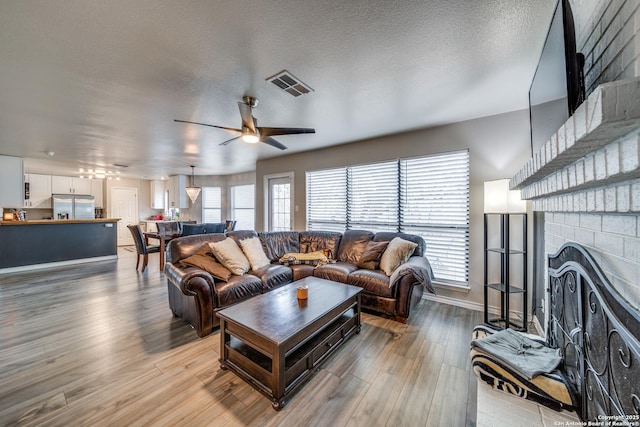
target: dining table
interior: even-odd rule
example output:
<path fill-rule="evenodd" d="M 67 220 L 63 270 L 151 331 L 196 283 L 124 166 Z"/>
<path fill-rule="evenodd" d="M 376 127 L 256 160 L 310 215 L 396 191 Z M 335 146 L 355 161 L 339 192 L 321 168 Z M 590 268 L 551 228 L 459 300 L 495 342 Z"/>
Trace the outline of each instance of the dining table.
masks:
<path fill-rule="evenodd" d="M 159 240 L 159 250 L 160 254 L 159 259 L 160 266 L 159 267 L 160 271 L 164 270 L 165 261 L 165 257 L 166 243 L 174 239 L 182 236 L 182 233 L 176 232 L 175 231 L 163 232 L 153 231 L 155 232 L 144 232 L 145 242 L 148 246 L 149 242 L 148 241 L 150 238 Z"/>

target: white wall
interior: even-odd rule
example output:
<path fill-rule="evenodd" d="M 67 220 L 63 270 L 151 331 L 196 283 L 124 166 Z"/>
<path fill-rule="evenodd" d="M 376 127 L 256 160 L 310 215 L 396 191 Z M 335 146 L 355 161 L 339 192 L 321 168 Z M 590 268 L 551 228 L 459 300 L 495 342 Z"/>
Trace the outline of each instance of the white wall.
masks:
<path fill-rule="evenodd" d="M 294 228 L 301 231 L 306 228 L 306 191 L 305 171 L 355 164 L 360 164 L 392 159 L 432 154 L 463 149 L 470 149 L 470 291 L 466 293 L 438 287 L 438 295 L 462 300 L 479 306 L 483 301 L 483 184 L 487 180 L 511 177 L 520 166 L 531 157 L 529 134 L 529 115 L 527 110 L 515 112 L 443 126 L 388 136 L 331 147 L 325 149 L 258 161 L 256 173 L 256 229 L 263 231 L 264 205 L 263 176 L 272 174 L 293 171 L 295 175 L 294 190 L 294 203 L 300 208 L 294 215 Z"/>

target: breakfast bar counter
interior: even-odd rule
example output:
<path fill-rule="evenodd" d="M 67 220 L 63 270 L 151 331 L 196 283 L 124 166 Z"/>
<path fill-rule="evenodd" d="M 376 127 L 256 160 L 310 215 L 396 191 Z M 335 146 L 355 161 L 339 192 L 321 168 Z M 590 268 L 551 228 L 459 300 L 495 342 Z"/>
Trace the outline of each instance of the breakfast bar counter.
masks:
<path fill-rule="evenodd" d="M 52 266 L 117 258 L 117 223 L 120 218 L 108 218 L 104 219 L 56 220 L 0 221 L 0 274 Z"/>

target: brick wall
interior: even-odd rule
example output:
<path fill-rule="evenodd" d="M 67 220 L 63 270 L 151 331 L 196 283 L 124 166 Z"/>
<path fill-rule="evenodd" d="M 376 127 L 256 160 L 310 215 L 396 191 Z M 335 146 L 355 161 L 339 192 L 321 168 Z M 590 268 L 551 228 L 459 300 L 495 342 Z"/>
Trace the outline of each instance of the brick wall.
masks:
<path fill-rule="evenodd" d="M 545 215 L 545 249 L 547 254 L 555 253 L 564 242 L 575 241 L 585 246 L 599 263 L 614 286 L 634 306 L 640 309 L 640 220 L 637 207 L 640 202 L 640 180 L 634 177 L 626 181 L 620 168 L 629 168 L 633 162 L 638 162 L 638 135 L 634 134 L 610 143 L 575 163 L 567 169 L 559 171 L 560 176 L 553 177 L 563 185 L 565 178 L 568 187 L 578 187 L 576 192 L 565 192 L 540 201 L 539 209 L 547 211 Z M 640 76 L 640 0 L 575 0 L 571 2 L 576 23 L 577 49 L 586 56 L 585 75 L 587 94 L 591 93 L 601 84 Z M 617 182 L 580 191 L 581 181 L 617 173 L 621 178 Z"/>

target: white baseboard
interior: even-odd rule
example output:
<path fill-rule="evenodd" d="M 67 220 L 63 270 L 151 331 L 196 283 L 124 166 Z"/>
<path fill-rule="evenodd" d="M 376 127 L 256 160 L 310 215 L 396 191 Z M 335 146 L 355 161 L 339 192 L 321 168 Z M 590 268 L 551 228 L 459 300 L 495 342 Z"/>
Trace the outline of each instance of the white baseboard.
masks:
<path fill-rule="evenodd" d="M 446 304 L 460 307 L 482 312 L 484 311 L 484 304 L 476 302 L 471 302 L 449 297 L 431 294 L 432 293 L 423 293 L 422 298 Z M 510 318 L 514 319 L 521 322 L 521 315 L 520 311 L 510 310 Z M 498 315 L 500 312 L 500 307 L 490 306 L 488 308 L 489 313 L 493 315 Z M 529 323 L 536 320 L 532 315 L 529 315 L 527 321 Z M 536 329 L 540 330 L 537 324 Z M 544 333 L 538 335 L 544 336 Z M 544 328 L 542 328 L 543 332 Z"/>
<path fill-rule="evenodd" d="M 37 270 L 58 267 L 79 264 L 117 259 L 119 257 L 116 255 L 111 255 L 109 256 L 95 257 L 56 262 L 37 264 L 15 267 L 11 267 L 0 269 L 0 275 L 21 272 Z"/>

